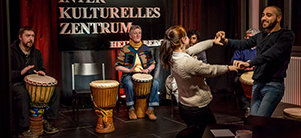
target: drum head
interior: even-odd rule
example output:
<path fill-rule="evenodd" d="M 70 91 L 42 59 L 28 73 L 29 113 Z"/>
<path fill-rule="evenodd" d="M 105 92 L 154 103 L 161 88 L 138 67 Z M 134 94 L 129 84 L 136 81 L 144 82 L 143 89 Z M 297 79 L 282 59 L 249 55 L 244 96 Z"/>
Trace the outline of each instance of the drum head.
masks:
<path fill-rule="evenodd" d="M 301 108 L 287 108 L 283 110 L 284 115 L 294 118 L 299 119 L 301 119 Z"/>
<path fill-rule="evenodd" d="M 119 82 L 118 82 L 115 80 L 95 80 L 97 81 L 92 81 L 89 85 L 91 86 L 89 87 L 98 88 L 112 88 L 117 87 L 119 86 Z"/>
<path fill-rule="evenodd" d="M 254 72 L 252 71 L 248 71 L 250 72 L 246 72 L 241 75 L 239 79 L 242 83 L 249 85 L 253 85 L 254 80 L 252 78 Z"/>
<path fill-rule="evenodd" d="M 148 82 L 152 80 L 154 78 L 149 74 L 147 74 L 137 73 L 133 75 L 132 78 L 134 81 L 139 82 Z"/>
<path fill-rule="evenodd" d="M 46 75 L 44 76 L 36 74 L 31 74 L 26 76 L 25 75 L 24 81 L 27 83 L 34 85 L 45 86 L 49 86 L 56 85 L 57 83 L 56 79 L 55 79 L 52 77 Z"/>

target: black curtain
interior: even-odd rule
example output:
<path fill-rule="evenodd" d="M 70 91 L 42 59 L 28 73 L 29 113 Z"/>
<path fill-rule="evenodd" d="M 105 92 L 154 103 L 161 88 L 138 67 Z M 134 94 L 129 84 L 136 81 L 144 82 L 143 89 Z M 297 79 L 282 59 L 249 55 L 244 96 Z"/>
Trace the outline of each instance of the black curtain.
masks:
<path fill-rule="evenodd" d="M 201 14 L 200 31 L 202 40 L 211 39 L 215 37 L 216 32 L 221 30 L 226 32 L 226 37 L 228 38 L 239 39 L 240 22 L 239 21 L 240 5 L 239 0 L 201 0 Z M 234 49 L 232 49 L 217 45 L 206 51 L 207 55 L 207 59 L 209 64 L 214 64 L 229 65 L 231 59 L 233 55 Z M 233 73 L 228 73 L 212 78 L 207 78 L 207 82 L 211 89 L 213 93 L 221 91 L 224 92 L 232 92 L 233 90 L 232 86 L 233 78 Z"/>
<path fill-rule="evenodd" d="M 214 38 L 217 31 L 222 30 L 226 32 L 226 37 L 229 38 L 240 39 L 240 18 L 239 18 L 241 10 L 241 4 L 240 0 L 191 0 L 187 1 L 183 0 L 174 0 L 173 25 L 180 25 L 184 27 L 187 31 L 191 29 L 198 30 L 201 34 L 201 40 L 205 40 Z M 233 55 L 234 49 L 226 48 L 222 46 L 215 46 L 210 49 L 206 51 L 207 55 L 207 59 L 209 64 L 214 64 L 229 65 L 231 59 Z M 211 89 L 213 93 L 220 91 L 227 92 L 233 92 L 232 84 L 234 75 L 233 73 L 228 73 L 212 78 L 207 78 L 207 82 Z"/>
<path fill-rule="evenodd" d="M 10 62 L 9 58 L 10 54 L 9 49 L 9 32 L 8 25 L 7 21 L 9 20 L 7 10 L 8 10 L 7 3 L 8 5 L 8 1 L 4 0 L 0 2 L 0 61 L 1 59 L 0 66 L 1 66 L 0 71 L 0 76 L 1 80 L 0 87 L 1 88 L 0 97 L 1 112 L 0 117 L 0 136 L 3 137 L 13 137 L 13 129 L 12 124 L 13 124 L 11 107 L 12 97 L 10 88 L 11 84 L 10 77 Z"/>

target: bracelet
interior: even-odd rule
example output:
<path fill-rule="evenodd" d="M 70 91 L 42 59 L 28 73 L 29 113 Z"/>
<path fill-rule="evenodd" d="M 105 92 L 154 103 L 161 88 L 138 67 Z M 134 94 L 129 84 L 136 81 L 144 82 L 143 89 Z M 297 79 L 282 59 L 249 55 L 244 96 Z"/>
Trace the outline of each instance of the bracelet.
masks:
<path fill-rule="evenodd" d="M 147 67 L 148 72 L 150 72 L 150 71 Z"/>

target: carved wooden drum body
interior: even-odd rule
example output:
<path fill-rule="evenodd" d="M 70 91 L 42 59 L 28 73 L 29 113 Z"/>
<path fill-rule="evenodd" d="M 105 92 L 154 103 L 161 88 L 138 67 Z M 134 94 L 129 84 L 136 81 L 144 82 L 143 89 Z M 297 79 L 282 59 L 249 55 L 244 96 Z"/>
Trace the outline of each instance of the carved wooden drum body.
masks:
<path fill-rule="evenodd" d="M 135 108 L 136 114 L 138 118 L 145 118 L 145 113 L 147 109 L 147 97 L 149 96 L 151 89 L 153 78 L 150 74 L 146 74 L 136 73 L 138 74 L 134 74 L 132 77 L 134 88 L 134 94 L 136 98 L 135 101 Z"/>
<path fill-rule="evenodd" d="M 91 93 L 93 97 L 93 100 L 97 106 L 97 107 L 106 109 L 107 108 L 113 108 L 116 106 L 118 90 L 119 83 L 117 81 L 113 80 L 95 80 L 97 81 L 93 81 L 90 83 Z"/>
<path fill-rule="evenodd" d="M 243 89 L 246 96 L 246 97 L 251 98 L 252 94 L 252 89 L 254 80 L 252 78 L 254 72 L 252 71 L 248 71 L 250 72 L 246 72 L 241 75 L 239 79 L 241 83 L 241 85 Z"/>

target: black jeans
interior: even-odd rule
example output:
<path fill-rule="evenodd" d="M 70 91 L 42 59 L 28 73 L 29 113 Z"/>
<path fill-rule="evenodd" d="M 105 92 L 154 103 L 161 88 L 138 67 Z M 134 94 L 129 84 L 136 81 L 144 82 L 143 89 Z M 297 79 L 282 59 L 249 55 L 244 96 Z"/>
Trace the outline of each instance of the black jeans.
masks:
<path fill-rule="evenodd" d="M 29 116 L 30 118 L 30 110 L 31 108 L 30 103 L 30 99 L 29 94 L 25 87 L 25 83 L 17 83 L 19 84 L 15 84 L 12 89 L 13 90 L 14 104 L 14 113 L 16 117 L 18 123 L 17 124 L 18 126 L 16 127 L 21 128 L 28 127 L 30 123 Z M 60 92 L 59 88 L 56 87 L 54 91 L 53 95 L 50 100 L 48 105 L 50 108 L 44 112 L 44 119 L 50 120 L 51 119 L 56 119 L 58 115 L 59 106 L 60 96 Z"/>
<path fill-rule="evenodd" d="M 189 107 L 184 105 L 180 103 L 179 104 L 179 113 L 181 118 L 185 123 L 187 126 L 188 127 L 194 126 L 198 126 L 200 135 L 202 135 L 205 129 L 207 124 L 216 124 L 216 120 L 211 110 L 208 105 L 202 108 L 194 107 Z"/>

